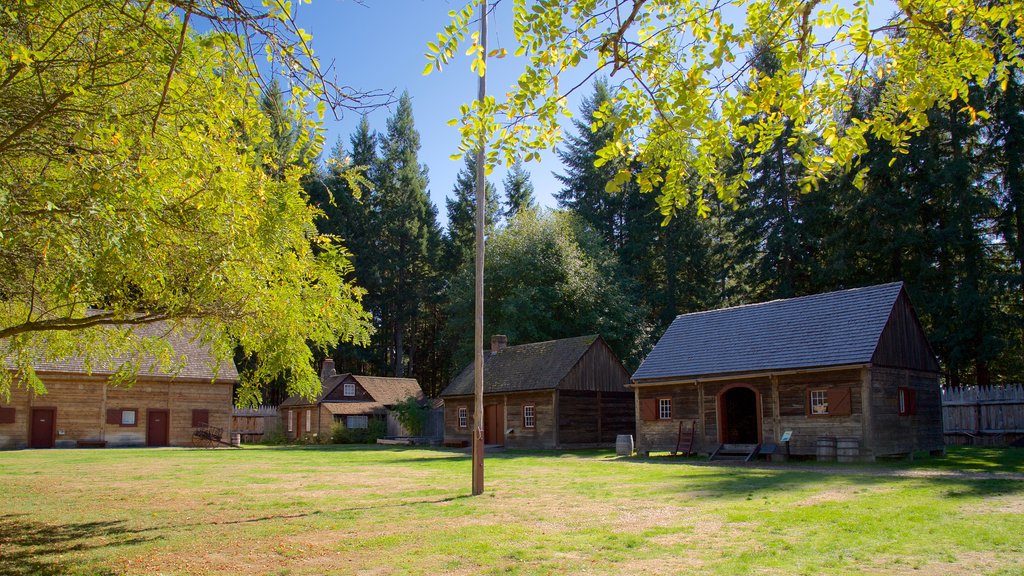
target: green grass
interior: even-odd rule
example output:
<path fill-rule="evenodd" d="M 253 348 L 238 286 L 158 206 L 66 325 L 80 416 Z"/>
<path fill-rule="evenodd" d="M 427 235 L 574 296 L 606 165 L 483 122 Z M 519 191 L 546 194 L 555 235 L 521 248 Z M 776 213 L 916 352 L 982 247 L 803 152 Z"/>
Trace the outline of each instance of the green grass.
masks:
<path fill-rule="evenodd" d="M 487 457 L 485 495 L 469 497 L 469 457 L 452 451 L 391 448 L 297 447 L 235 450 L 103 450 L 0 452 L 0 575 L 235 574 L 673 574 L 1024 574 L 1024 481 L 1006 475 L 1024 473 L 1024 450 L 955 449 L 945 458 L 855 466 L 845 474 L 814 463 L 768 468 L 694 466 L 672 458 L 620 459 L 605 451 L 561 453 L 508 452 Z M 957 472 L 996 472 L 992 477 Z"/>

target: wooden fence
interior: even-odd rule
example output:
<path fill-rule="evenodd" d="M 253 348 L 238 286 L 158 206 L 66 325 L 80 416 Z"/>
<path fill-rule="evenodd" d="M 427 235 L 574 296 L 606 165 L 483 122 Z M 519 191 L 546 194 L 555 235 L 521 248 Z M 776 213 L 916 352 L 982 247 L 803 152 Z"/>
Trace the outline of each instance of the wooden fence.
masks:
<path fill-rule="evenodd" d="M 234 408 L 232 415 L 232 432 L 241 434 L 242 443 L 260 442 L 266 432 L 280 425 L 279 415 L 277 407 L 271 406 L 262 406 L 254 409 L 246 408 Z"/>
<path fill-rule="evenodd" d="M 944 431 L 947 444 L 1006 445 L 1024 437 L 1024 385 L 1017 384 L 1003 386 L 943 388 L 942 393 L 943 419 Z"/>

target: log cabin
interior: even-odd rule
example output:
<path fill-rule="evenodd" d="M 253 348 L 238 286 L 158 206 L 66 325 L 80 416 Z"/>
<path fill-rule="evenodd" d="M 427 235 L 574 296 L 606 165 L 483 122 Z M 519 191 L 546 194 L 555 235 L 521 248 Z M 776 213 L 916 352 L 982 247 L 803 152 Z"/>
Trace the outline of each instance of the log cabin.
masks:
<path fill-rule="evenodd" d="M 613 445 L 618 434 L 631 434 L 634 428 L 633 394 L 627 389 L 629 374 L 615 354 L 600 336 L 593 335 L 507 347 L 507 336 L 492 336 L 490 352 L 485 353 L 484 388 L 484 421 L 485 443 L 516 449 L 556 449 Z M 444 404 L 444 436 L 446 445 L 470 445 L 473 418 L 474 368 L 470 363 L 441 394 Z"/>
<path fill-rule="evenodd" d="M 168 342 L 179 361 L 169 367 L 153 358 L 141 358 L 140 368 L 133 383 L 124 385 L 111 382 L 115 370 L 128 358 L 115 358 L 110 364 L 111 368 L 93 367 L 90 371 L 81 357 L 72 357 L 57 361 L 36 363 L 33 367 L 46 388 L 46 394 L 35 395 L 16 385 L 12 387 L 10 403 L 0 400 L 0 449 L 126 446 L 186 446 L 192 444 L 194 427 L 213 426 L 221 429 L 224 441 L 230 439 L 233 390 L 239 379 L 236 368 L 230 360 L 221 361 L 214 357 L 209 347 L 182 329 L 171 329 L 162 322 L 135 327 L 134 331 L 144 337 L 160 337 Z"/>
<path fill-rule="evenodd" d="M 321 369 L 321 391 L 315 399 L 311 400 L 298 396 L 291 396 L 280 405 L 279 410 L 288 440 L 304 439 L 312 441 L 323 441 L 330 438 L 333 427 L 337 425 L 352 429 L 368 428 L 374 420 L 387 421 L 391 406 L 412 397 L 423 400 L 425 395 L 415 378 L 379 377 L 337 373 L 332 359 L 325 359 Z"/>
<path fill-rule="evenodd" d="M 877 457 L 944 450 L 940 390 L 940 367 L 901 282 L 682 315 L 677 317 L 631 379 L 637 406 L 637 452 L 669 451 L 692 440 L 693 451 L 712 455 L 724 451 L 752 454 L 760 449 L 787 450 L 794 456 L 811 456 L 839 443 L 853 459 L 870 460 Z M 788 444 L 781 443 L 788 430 Z"/>

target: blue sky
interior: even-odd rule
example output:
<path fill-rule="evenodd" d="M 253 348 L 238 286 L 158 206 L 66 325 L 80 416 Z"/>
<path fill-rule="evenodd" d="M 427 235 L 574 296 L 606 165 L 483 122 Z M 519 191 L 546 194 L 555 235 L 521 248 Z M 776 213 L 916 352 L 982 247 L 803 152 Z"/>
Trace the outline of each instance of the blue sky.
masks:
<path fill-rule="evenodd" d="M 443 227 L 447 221 L 444 199 L 450 193 L 463 162 L 450 160 L 449 156 L 457 152 L 459 140 L 458 128 L 446 125 L 457 114 L 459 105 L 476 98 L 477 76 L 469 70 L 469 60 L 463 57 L 440 73 L 423 76 L 426 46 L 449 21 L 447 12 L 463 7 L 464 1 L 430 0 L 367 0 L 362 4 L 349 0 L 313 0 L 312 4 L 298 6 L 298 23 L 313 35 L 314 50 L 324 65 L 334 60 L 339 82 L 361 89 L 395 90 L 396 96 L 406 89 L 412 98 L 416 126 L 421 136 L 420 162 L 429 168 L 429 189 Z M 549 152 L 540 161 L 524 164 L 534 183 L 538 201 L 542 206 L 555 207 L 553 195 L 560 187 L 551 172 L 563 172 L 557 156 Z M 490 22 L 489 48 L 506 47 L 510 54 L 516 49 L 511 28 L 511 2 L 503 2 Z M 488 69 L 488 94 L 502 94 L 516 80 L 516 62 L 511 58 L 500 60 L 490 59 Z M 325 155 L 340 136 L 347 150 L 349 138 L 359 121 L 359 114 L 349 112 L 338 122 L 327 112 Z M 391 110 L 379 109 L 368 114 L 372 129 L 383 132 Z M 577 112 L 582 98 L 591 92 L 588 87 L 570 101 L 570 109 Z M 505 170 L 499 166 L 490 178 L 500 191 Z"/>

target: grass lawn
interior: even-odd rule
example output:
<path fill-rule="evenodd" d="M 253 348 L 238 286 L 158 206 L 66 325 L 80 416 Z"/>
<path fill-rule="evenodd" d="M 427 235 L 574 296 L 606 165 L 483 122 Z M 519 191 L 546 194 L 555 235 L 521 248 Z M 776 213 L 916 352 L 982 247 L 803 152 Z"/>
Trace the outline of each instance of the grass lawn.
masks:
<path fill-rule="evenodd" d="M 1024 574 L 1024 450 L 954 449 L 948 458 L 887 465 L 903 468 L 898 476 L 877 465 L 852 466 L 839 473 L 822 466 L 755 468 L 688 465 L 674 458 L 618 459 L 605 450 L 573 453 L 507 453 L 488 455 L 486 495 L 469 498 L 470 468 L 469 456 L 451 451 L 365 447 L 247 448 L 243 450 L 136 449 L 0 452 L 0 575 L 222 574 L 579 574 Z M 991 476 L 953 474 L 958 470 L 997 473 Z"/>

